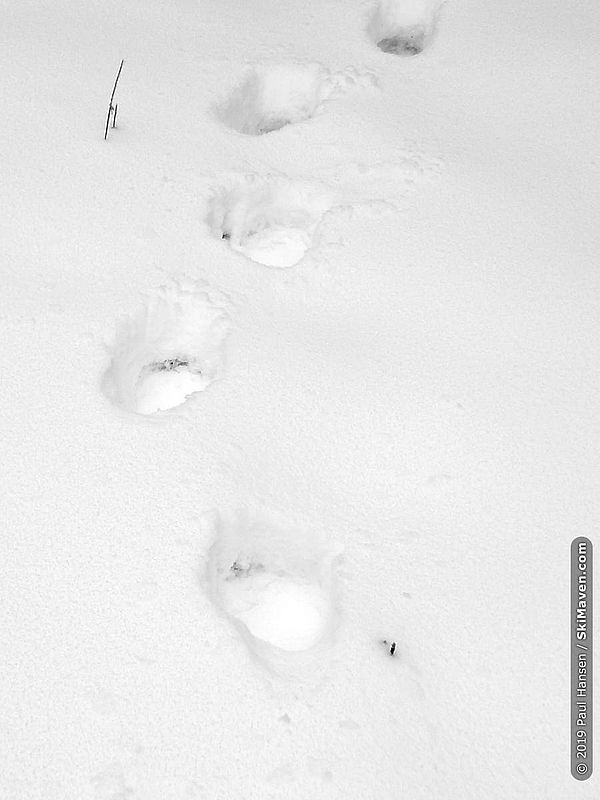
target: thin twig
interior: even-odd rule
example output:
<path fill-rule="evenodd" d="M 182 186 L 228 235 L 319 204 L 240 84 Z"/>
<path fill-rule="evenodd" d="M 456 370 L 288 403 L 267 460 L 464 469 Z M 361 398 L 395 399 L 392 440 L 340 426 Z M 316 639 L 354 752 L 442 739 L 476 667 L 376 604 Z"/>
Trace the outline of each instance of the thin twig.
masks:
<path fill-rule="evenodd" d="M 122 60 L 117 74 L 112 92 L 110 100 L 110 104 L 112 107 L 112 104 L 117 86 L 120 76 L 124 62 L 124 60 Z"/>
<path fill-rule="evenodd" d="M 108 130 L 110 122 L 110 117 L 112 109 L 112 106 L 109 106 L 106 122 L 104 138 L 105 142 L 108 134 Z"/>
<path fill-rule="evenodd" d="M 124 62 L 122 59 L 121 61 L 118 72 L 116 77 L 111 96 L 109 103 L 108 113 L 107 116 L 105 130 L 104 140 L 108 139 L 107 138 L 110 121 L 111 113 L 113 113 L 113 129 L 116 124 L 116 107 L 113 107 L 113 101 L 119 79 L 120 77 Z"/>

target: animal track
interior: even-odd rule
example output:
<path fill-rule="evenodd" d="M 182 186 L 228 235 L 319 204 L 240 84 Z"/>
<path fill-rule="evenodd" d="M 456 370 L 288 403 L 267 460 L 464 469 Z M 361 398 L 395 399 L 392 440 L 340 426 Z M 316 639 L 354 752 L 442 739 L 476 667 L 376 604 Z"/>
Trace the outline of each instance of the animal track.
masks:
<path fill-rule="evenodd" d="M 351 68 L 332 74 L 319 64 L 282 63 L 255 67 L 250 71 L 225 104 L 218 109 L 218 114 L 224 123 L 241 133 L 252 135 L 261 135 L 276 131 L 288 125 L 312 118 L 320 109 L 323 102 L 353 88 L 361 86 L 372 86 L 377 83 L 374 75 Z"/>
<path fill-rule="evenodd" d="M 223 343 L 229 327 L 229 316 L 214 297 L 194 286 L 186 288 L 178 286 L 163 287 L 135 317 L 126 321 L 118 332 L 111 362 L 103 381 L 104 391 L 113 402 L 127 410 L 147 415 L 181 405 L 190 395 L 205 389 L 217 376 L 221 365 Z"/>
<path fill-rule="evenodd" d="M 328 73 L 318 64 L 303 65 L 290 63 L 256 67 L 248 74 L 246 78 L 234 92 L 228 102 L 221 110 L 221 118 L 226 124 L 242 133 L 254 135 L 266 134 L 279 129 L 290 123 L 295 123 L 312 117 L 326 95 L 326 81 Z"/>
<path fill-rule="evenodd" d="M 296 264 L 312 245 L 314 236 L 322 217 L 332 205 L 332 200 L 328 192 L 318 185 L 276 177 L 247 176 L 232 187 L 219 189 L 214 195 L 210 204 L 208 223 L 216 236 L 228 241 L 231 247 L 256 262 L 272 267 L 287 267 Z"/>
<path fill-rule="evenodd" d="M 434 32 L 437 11 L 440 4 L 439 0 L 380 0 L 372 15 L 369 27 L 369 33 L 379 48 L 384 52 L 404 56 L 411 56 L 416 55 L 425 49 Z"/>
<path fill-rule="evenodd" d="M 335 623 L 333 556 L 312 532 L 289 527 L 285 522 L 260 514 L 239 512 L 231 518 L 216 518 L 213 523 L 214 542 L 209 552 L 207 574 L 207 587 L 212 599 L 242 631 L 250 645 L 256 651 L 265 645 L 272 650 L 293 653 L 310 650 L 331 637 Z"/>

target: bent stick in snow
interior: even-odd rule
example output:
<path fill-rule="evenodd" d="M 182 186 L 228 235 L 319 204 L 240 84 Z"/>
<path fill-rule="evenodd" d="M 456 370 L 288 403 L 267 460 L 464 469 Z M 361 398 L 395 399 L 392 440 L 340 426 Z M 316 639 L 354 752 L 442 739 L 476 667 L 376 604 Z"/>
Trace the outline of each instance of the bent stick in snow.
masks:
<path fill-rule="evenodd" d="M 107 138 L 110 121 L 111 113 L 115 112 L 113 116 L 113 129 L 116 124 L 116 109 L 113 105 L 113 101 L 117 86 L 120 76 L 124 62 L 124 60 L 122 60 L 117 74 L 110 99 L 106 123 L 105 130 L 104 140 L 108 139 Z"/>

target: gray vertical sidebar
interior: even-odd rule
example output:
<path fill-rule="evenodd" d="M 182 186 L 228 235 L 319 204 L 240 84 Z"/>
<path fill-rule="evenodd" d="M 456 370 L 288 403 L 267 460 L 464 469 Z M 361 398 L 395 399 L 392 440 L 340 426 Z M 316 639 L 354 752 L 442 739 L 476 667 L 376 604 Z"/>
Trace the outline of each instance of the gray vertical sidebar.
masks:
<path fill-rule="evenodd" d="M 593 772 L 593 548 L 591 540 L 584 537 L 578 537 L 571 543 L 571 608 L 570 612 L 571 652 L 571 773 L 574 778 L 581 781 L 588 779 Z"/>

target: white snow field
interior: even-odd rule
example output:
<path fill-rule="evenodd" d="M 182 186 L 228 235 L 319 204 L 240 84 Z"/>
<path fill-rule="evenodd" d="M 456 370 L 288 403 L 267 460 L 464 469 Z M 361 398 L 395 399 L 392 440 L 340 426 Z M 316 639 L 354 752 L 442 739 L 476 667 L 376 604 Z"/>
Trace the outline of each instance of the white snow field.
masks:
<path fill-rule="evenodd" d="M 1 97 L 0 219 L 1 301 L 0 797 L 13 800 L 585 800 L 600 797 L 600 769 L 587 782 L 574 782 L 569 767 L 569 544 L 577 534 L 594 538 L 600 519 L 600 342 L 599 5 L 593 2 L 452 0 L 445 3 L 363 0 L 1 0 L 0 9 Z M 117 126 L 103 139 L 110 94 L 121 58 Z"/>

